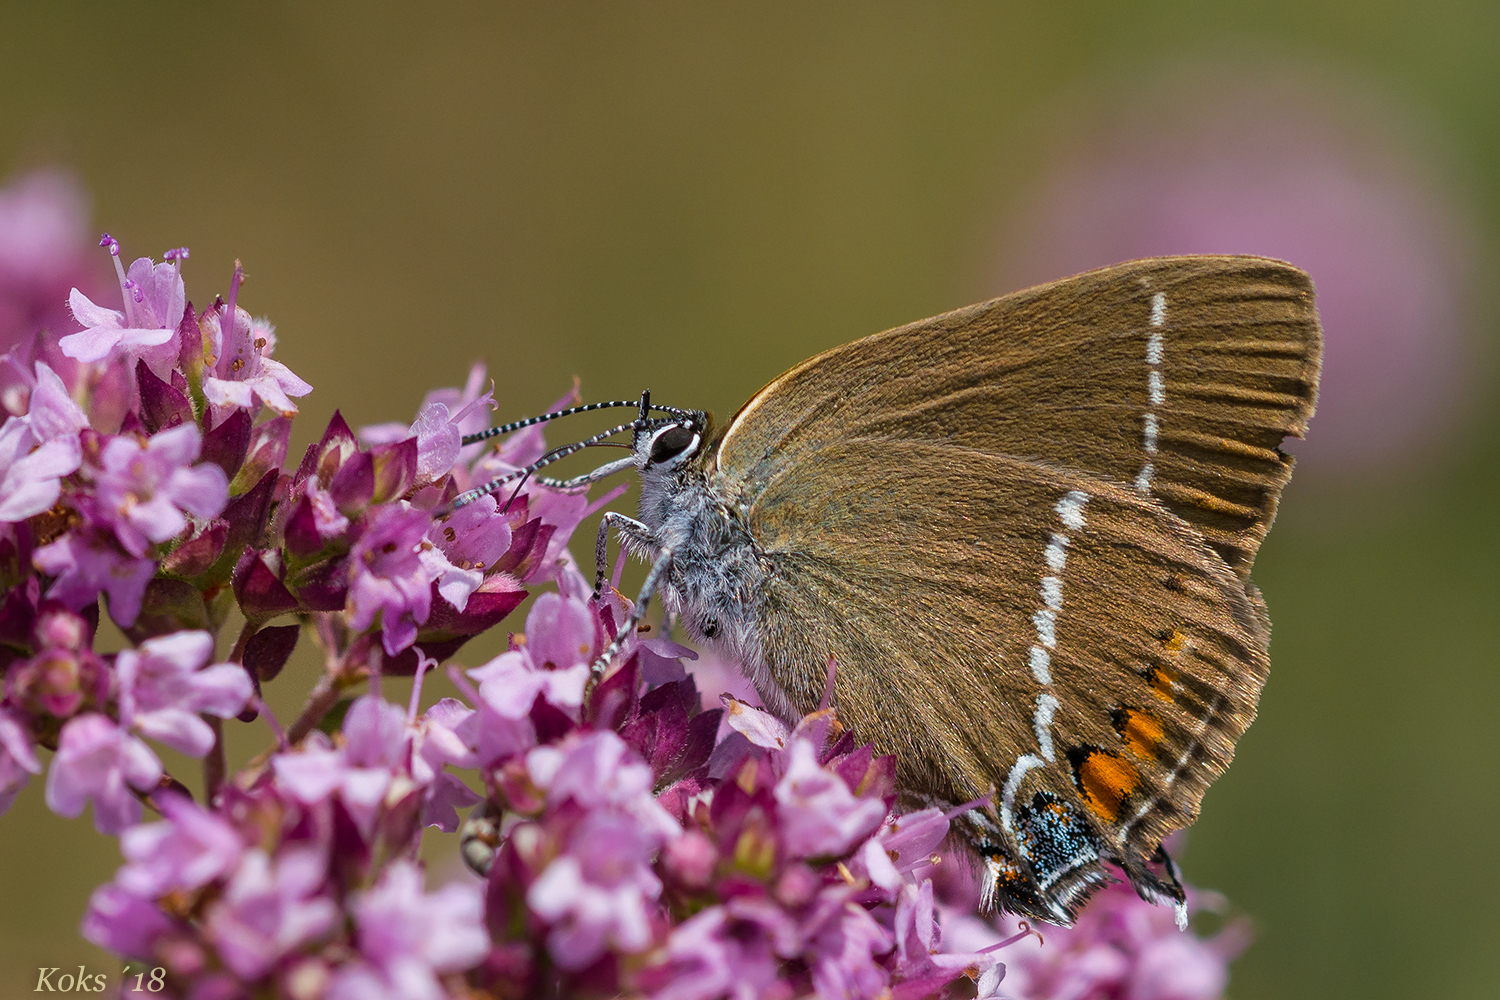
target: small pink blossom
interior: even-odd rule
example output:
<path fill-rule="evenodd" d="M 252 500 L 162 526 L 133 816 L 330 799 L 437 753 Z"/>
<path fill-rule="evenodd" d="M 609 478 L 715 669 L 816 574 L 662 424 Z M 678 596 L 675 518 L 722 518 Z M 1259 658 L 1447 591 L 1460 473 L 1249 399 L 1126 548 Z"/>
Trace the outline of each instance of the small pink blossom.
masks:
<path fill-rule="evenodd" d="M 464 390 L 446 389 L 430 392 L 420 408 L 416 419 L 409 427 L 399 424 L 384 424 L 360 428 L 360 438 L 370 444 L 389 444 L 415 436 L 418 448 L 417 483 L 424 484 L 435 482 L 452 472 L 463 450 L 461 437 L 485 429 L 489 410 L 493 405 L 493 392 L 478 393 L 484 377 L 484 366 L 478 365 L 471 371 L 468 384 Z M 483 450 L 482 446 L 469 446 L 476 455 Z"/>
<path fill-rule="evenodd" d="M 842 855 L 877 830 L 886 813 L 885 804 L 879 800 L 856 797 L 842 778 L 821 766 L 812 742 L 796 738 L 788 749 L 786 770 L 775 790 L 784 843 L 793 854 L 806 857 Z"/>
<path fill-rule="evenodd" d="M 563 968 L 578 969 L 589 965 L 610 947 L 626 953 L 641 952 L 651 943 L 651 909 L 661 890 L 661 881 L 650 871 L 650 861 L 660 841 L 638 823 L 611 812 L 597 812 L 587 815 L 571 839 L 566 853 L 552 861 L 527 891 L 527 901 L 533 912 L 553 925 L 548 938 L 550 952 Z"/>
<path fill-rule="evenodd" d="M 539 693 L 550 703 L 576 717 L 580 707 L 594 649 L 594 619 L 584 604 L 550 591 L 538 597 L 527 617 L 525 645 L 500 655 L 483 666 L 467 672 L 479 683 L 479 695 L 497 715 L 517 720 L 527 715 Z"/>
<path fill-rule="evenodd" d="M 587 734 L 558 746 L 539 746 L 527 755 L 527 769 L 536 786 L 547 789 L 553 801 L 572 801 L 586 809 L 612 808 L 631 815 L 649 835 L 663 841 L 680 833 L 680 826 L 653 796 L 653 772 L 615 732 L 606 730 Z"/>
<path fill-rule="evenodd" d="M 464 971 L 482 961 L 491 945 L 483 924 L 484 902 L 480 887 L 472 883 L 451 883 L 430 894 L 424 893 L 422 870 L 408 861 L 393 862 L 373 888 L 355 896 L 352 907 L 361 962 L 350 964 L 336 976 L 329 993 L 330 1000 L 444 1000 L 448 995 L 437 978 L 439 974 Z"/>
<path fill-rule="evenodd" d="M 106 883 L 93 892 L 81 928 L 84 937 L 99 946 L 122 956 L 144 959 L 152 957 L 154 944 L 160 937 L 174 928 L 173 921 L 167 917 L 153 899 L 134 894 L 115 883 Z"/>
<path fill-rule="evenodd" d="M 325 540 L 337 537 L 348 529 L 350 522 L 338 509 L 330 493 L 321 487 L 316 475 L 309 477 L 305 488 L 318 534 Z"/>
<path fill-rule="evenodd" d="M 367 630 L 379 618 L 382 625 L 382 641 L 387 654 L 394 655 L 411 645 L 416 638 L 418 626 L 427 620 L 431 607 L 431 577 L 417 552 L 432 521 L 430 515 L 408 507 L 394 506 L 382 509 L 353 548 L 350 559 L 353 568 L 348 594 L 351 627 L 357 631 Z"/>
<path fill-rule="evenodd" d="M 94 475 L 96 491 L 91 509 L 100 522 L 110 524 L 125 551 L 135 556 L 146 556 L 149 545 L 173 539 L 187 527 L 186 513 L 207 519 L 222 513 L 228 498 L 228 481 L 221 467 L 207 462 L 197 465 L 203 438 L 195 424 L 183 424 L 153 435 L 143 445 L 129 434 L 108 439 L 100 454 L 100 467 Z"/>
<path fill-rule="evenodd" d="M 101 593 L 108 594 L 110 615 L 123 627 L 128 627 L 136 621 L 147 585 L 156 572 L 156 563 L 148 558 L 138 558 L 120 551 L 111 533 L 86 528 L 70 532 L 34 553 L 33 560 L 36 567 L 56 578 L 46 595 L 75 610 L 80 610 L 95 602 Z"/>
<path fill-rule="evenodd" d="M 171 792 L 158 795 L 153 799 L 164 815 L 164 821 L 130 827 L 121 834 L 121 851 L 127 862 L 116 875 L 116 882 L 126 891 L 145 897 L 157 897 L 174 890 L 192 891 L 233 872 L 246 846 L 236 830 L 216 814 L 207 811 L 186 797 Z"/>
<path fill-rule="evenodd" d="M 137 650 L 123 650 L 116 659 L 121 720 L 136 730 L 192 757 L 203 757 L 215 743 L 214 731 L 199 715 L 203 713 L 229 719 L 241 712 L 254 690 L 245 669 L 234 662 L 205 666 L 213 653 L 213 638 L 205 631 L 185 631 L 148 640 Z"/>
<path fill-rule="evenodd" d="M 469 806 L 480 800 L 480 796 L 474 792 L 456 776 L 444 770 L 446 764 L 469 769 L 478 765 L 477 756 L 457 732 L 476 713 L 453 698 L 444 698 L 427 710 L 413 729 L 412 777 L 418 784 L 428 787 L 420 823 L 437 827 L 445 832 L 453 832 L 458 826 L 457 809 Z"/>
<path fill-rule="evenodd" d="M 725 697 L 726 715 L 726 725 L 733 730 L 742 734 L 754 745 L 773 750 L 785 749 L 792 736 L 785 724 L 779 719 L 767 712 L 730 697 Z"/>
<path fill-rule="evenodd" d="M 282 416 L 294 415 L 298 408 L 291 398 L 304 396 L 312 391 L 312 387 L 270 356 L 276 344 L 274 329 L 266 320 L 252 318 L 245 310 L 234 307 L 233 331 L 225 344 L 221 332 L 222 314 L 211 310 L 204 318 L 211 350 L 216 358 L 214 369 L 204 378 L 203 391 L 208 401 L 217 411 L 232 408 L 255 410 L 261 402 Z M 237 268 L 235 278 L 237 287 L 240 274 Z"/>
<path fill-rule="evenodd" d="M 247 980 L 257 980 L 292 950 L 332 930 L 339 916 L 339 906 L 323 892 L 328 877 L 327 860 L 319 848 L 284 849 L 274 860 L 258 847 L 247 852 L 223 894 L 207 913 L 206 929 L 220 956 L 233 972 Z"/>
<path fill-rule="evenodd" d="M 82 459 L 78 432 L 88 426 L 87 418 L 68 393 L 60 377 L 47 365 L 39 361 L 35 366 L 36 384 L 30 395 L 27 415 L 8 417 L 0 428 L 0 521 L 18 521 L 46 511 L 57 501 L 61 491 L 61 479 L 77 469 Z"/>
<path fill-rule="evenodd" d="M 104 715 L 87 712 L 70 720 L 62 727 L 58 749 L 51 763 L 47 778 L 46 799 L 49 808 L 61 815 L 71 817 L 79 816 L 87 803 L 93 800 L 95 825 L 101 833 L 117 834 L 140 819 L 141 806 L 131 790 L 148 791 L 154 788 L 163 775 L 161 763 L 146 745 Z"/>
<path fill-rule="evenodd" d="M 508 519 L 498 513 L 496 500 L 487 496 L 459 509 L 441 521 L 433 521 L 427 532 L 427 543 L 421 547 L 420 557 L 425 570 L 437 585 L 439 594 L 458 611 L 465 611 L 470 597 L 484 582 L 486 568 L 501 558 L 511 546 L 512 532 Z"/>
<path fill-rule="evenodd" d="M 372 694 L 356 699 L 346 714 L 342 730 L 344 745 L 338 749 L 312 743 L 297 752 L 278 754 L 272 760 L 279 781 L 295 799 L 311 806 L 336 793 L 365 838 L 370 836 L 384 800 L 396 777 L 411 777 L 407 766 L 410 759 L 409 732 L 402 709 Z"/>
<path fill-rule="evenodd" d="M 106 235 L 100 242 L 110 250 L 120 283 L 123 312 L 97 305 L 75 287 L 70 294 L 69 305 L 83 331 L 63 337 L 59 343 L 64 354 L 81 362 L 90 363 L 102 361 L 116 352 L 124 356 L 126 365 L 133 369 L 135 357 L 145 359 L 159 377 L 166 376 L 177 359 L 177 332 L 186 308 L 185 288 L 177 262 L 154 264 L 150 258 L 140 257 L 131 264 L 128 274 L 120 263 L 118 244 Z"/>

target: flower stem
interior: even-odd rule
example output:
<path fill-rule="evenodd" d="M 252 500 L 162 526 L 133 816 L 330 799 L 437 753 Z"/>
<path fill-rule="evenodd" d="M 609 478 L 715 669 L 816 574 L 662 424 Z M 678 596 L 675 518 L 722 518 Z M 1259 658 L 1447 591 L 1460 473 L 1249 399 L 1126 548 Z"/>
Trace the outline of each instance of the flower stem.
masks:
<path fill-rule="evenodd" d="M 203 760 L 202 770 L 203 774 L 205 802 L 212 804 L 223 782 L 226 772 L 226 765 L 223 734 L 223 719 L 212 715 L 202 715 L 214 732 L 214 744 Z"/>
<path fill-rule="evenodd" d="M 287 731 L 286 738 L 289 744 L 294 746 L 316 727 L 338 701 L 344 685 L 340 681 L 337 674 L 327 673 L 318 681 L 304 706 L 303 710 Z"/>

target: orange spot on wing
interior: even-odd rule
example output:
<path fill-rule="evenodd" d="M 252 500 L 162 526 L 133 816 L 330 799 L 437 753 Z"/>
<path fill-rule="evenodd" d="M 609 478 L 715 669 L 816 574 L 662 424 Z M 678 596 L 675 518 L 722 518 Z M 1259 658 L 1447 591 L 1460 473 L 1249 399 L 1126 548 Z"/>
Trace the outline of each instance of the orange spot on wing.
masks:
<path fill-rule="evenodd" d="M 1160 699 L 1169 703 L 1174 703 L 1177 689 L 1178 672 L 1171 668 L 1161 664 L 1150 669 L 1148 677 L 1153 693 Z"/>
<path fill-rule="evenodd" d="M 1187 637 L 1175 628 L 1164 643 L 1165 648 L 1172 653 L 1176 653 L 1181 651 L 1187 641 Z"/>
<path fill-rule="evenodd" d="M 1153 716 L 1143 712 L 1131 710 L 1126 712 L 1121 729 L 1121 735 L 1129 751 L 1140 759 L 1155 759 L 1157 747 L 1160 745 L 1164 730 L 1162 722 Z"/>
<path fill-rule="evenodd" d="M 1114 823 L 1119 816 L 1124 802 L 1141 783 L 1140 773 L 1122 757 L 1108 752 L 1094 750 L 1078 766 L 1077 771 L 1079 783 L 1086 803 L 1093 812 L 1107 822 Z"/>

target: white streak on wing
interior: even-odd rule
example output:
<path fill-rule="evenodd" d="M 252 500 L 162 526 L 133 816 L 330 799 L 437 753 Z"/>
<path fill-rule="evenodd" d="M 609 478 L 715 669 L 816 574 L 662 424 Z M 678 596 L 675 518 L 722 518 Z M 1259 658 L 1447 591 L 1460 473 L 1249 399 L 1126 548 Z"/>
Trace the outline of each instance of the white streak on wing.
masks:
<path fill-rule="evenodd" d="M 1055 634 L 1056 612 L 1050 609 L 1043 609 L 1038 611 L 1033 615 L 1032 620 L 1035 627 L 1040 645 L 1049 650 L 1055 648 Z"/>
<path fill-rule="evenodd" d="M 1066 535 L 1054 533 L 1045 551 L 1045 558 L 1049 569 L 1060 574 L 1066 565 L 1066 550 L 1069 540 Z"/>
<path fill-rule="evenodd" d="M 1041 579 L 1041 595 L 1044 605 L 1048 608 L 1055 611 L 1060 609 L 1062 604 L 1062 580 L 1056 576 L 1046 576 Z"/>
<path fill-rule="evenodd" d="M 1063 523 L 1070 531 L 1077 531 L 1082 529 L 1086 523 L 1083 514 L 1083 509 L 1091 497 L 1085 491 L 1073 490 L 1066 494 L 1057 504 L 1055 509 Z"/>
<path fill-rule="evenodd" d="M 1029 661 L 1032 672 L 1038 683 L 1044 686 L 1051 684 L 1050 669 L 1050 655 L 1047 650 L 1039 646 L 1033 645 L 1030 649 Z"/>
<path fill-rule="evenodd" d="M 1165 402 L 1165 393 L 1163 380 L 1160 372 L 1153 368 L 1148 374 L 1148 390 L 1150 402 L 1154 406 L 1162 406 Z"/>
<path fill-rule="evenodd" d="M 1051 685 L 1051 650 L 1055 648 L 1057 617 L 1063 603 L 1064 582 L 1062 573 L 1066 563 L 1070 537 L 1066 532 L 1053 532 L 1043 553 L 1050 574 L 1042 576 L 1039 589 L 1042 606 L 1032 616 L 1037 641 L 1029 648 L 1029 665 L 1038 684 L 1045 689 Z M 1038 696 L 1034 718 L 1034 726 L 1037 744 L 1042 756 L 1028 755 L 1019 758 L 1013 766 L 1005 783 L 1001 812 L 1002 823 L 1007 832 L 1011 832 L 1015 796 L 1020 780 L 1028 770 L 1054 760 L 1055 754 L 1050 729 L 1052 718 L 1059 705 L 1058 698 L 1044 689 Z M 1079 531 L 1085 527 L 1084 507 L 1092 497 L 1082 490 L 1072 490 L 1063 496 L 1053 508 L 1067 531 Z"/>
<path fill-rule="evenodd" d="M 1059 706 L 1059 700 L 1052 695 L 1044 692 L 1038 697 L 1034 715 L 1034 726 L 1041 755 L 1049 762 L 1055 761 L 1055 757 L 1050 728 L 1054 714 Z"/>
<path fill-rule="evenodd" d="M 1143 447 L 1148 457 L 1135 479 L 1134 485 L 1137 491 L 1143 494 L 1149 494 L 1155 473 L 1154 466 L 1149 457 L 1157 454 L 1160 425 L 1159 418 L 1154 409 L 1165 405 L 1165 386 L 1160 367 L 1164 359 L 1164 338 L 1162 333 L 1154 329 L 1149 333 L 1146 350 L 1148 399 L 1152 409 L 1143 415 Z M 1152 327 L 1161 327 L 1165 321 L 1166 306 L 1164 293 L 1158 292 L 1152 295 L 1150 322 Z"/>
<path fill-rule="evenodd" d="M 1015 799 L 1021 782 L 1027 772 L 1034 768 L 1044 766 L 1045 762 L 1042 758 L 1029 754 L 1021 757 L 1014 763 L 1003 785 L 1000 813 L 1002 826 L 1007 833 L 1013 833 L 1013 822 Z"/>
<path fill-rule="evenodd" d="M 1146 360 L 1148 364 L 1153 367 L 1159 366 L 1164 358 L 1164 336 L 1159 332 L 1153 331 L 1148 336 Z"/>

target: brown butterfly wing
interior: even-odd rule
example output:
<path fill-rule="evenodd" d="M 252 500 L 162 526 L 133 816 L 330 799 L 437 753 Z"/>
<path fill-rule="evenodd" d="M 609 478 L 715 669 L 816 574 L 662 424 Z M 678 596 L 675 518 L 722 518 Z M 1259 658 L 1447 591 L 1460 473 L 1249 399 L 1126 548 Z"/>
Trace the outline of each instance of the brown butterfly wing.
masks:
<path fill-rule="evenodd" d="M 1015 876 L 998 890 L 1003 906 L 1064 921 L 1104 877 L 1100 857 L 1123 863 L 1139 886 L 1163 890 L 1146 869 L 1164 835 L 1193 821 L 1206 786 L 1229 764 L 1235 742 L 1251 720 L 1267 670 L 1265 619 L 1244 585 L 1186 522 L 1134 490 L 1067 471 L 943 443 L 857 438 L 806 451 L 764 482 L 747 523 L 773 570 L 765 586 L 761 642 L 766 669 L 794 705 L 806 711 L 818 701 L 830 656 L 837 665 L 835 705 L 856 732 L 899 756 L 902 786 L 914 802 L 958 803 L 995 791 L 997 801 L 968 837 L 981 852 L 1003 859 Z M 1046 670 L 1036 670 L 1037 649 L 1046 648 Z"/>
<path fill-rule="evenodd" d="M 749 504 L 777 469 L 809 450 L 850 437 L 934 440 L 1084 471 L 1106 480 L 1135 485 L 1195 527 L 1241 576 L 1247 576 L 1293 465 L 1278 448 L 1286 436 L 1302 436 L 1314 409 L 1322 342 L 1307 275 L 1284 262 L 1255 257 L 1198 256 L 1140 260 L 1079 275 L 865 338 L 813 357 L 767 385 L 736 414 L 719 446 L 718 468 L 732 494 Z"/>

